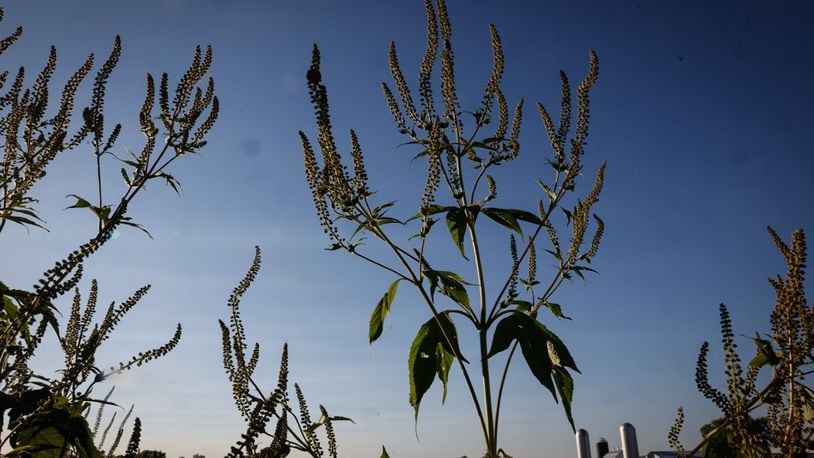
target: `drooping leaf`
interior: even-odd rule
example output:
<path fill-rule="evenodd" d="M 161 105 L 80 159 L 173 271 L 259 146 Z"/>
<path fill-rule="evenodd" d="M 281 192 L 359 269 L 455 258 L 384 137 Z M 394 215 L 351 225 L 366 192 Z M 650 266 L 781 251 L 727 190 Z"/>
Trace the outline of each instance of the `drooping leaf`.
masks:
<path fill-rule="evenodd" d="M 463 280 L 460 276 L 453 272 L 447 271 L 435 271 L 442 285 L 440 292 L 470 312 L 472 311 L 468 294 L 464 285 L 468 283 Z"/>
<path fill-rule="evenodd" d="M 546 342 L 541 333 L 537 332 L 533 326 L 523 326 L 520 332 L 521 336 L 519 340 L 522 354 L 530 370 L 537 380 L 550 391 L 555 400 L 558 401 L 556 391 L 552 379 L 553 366 Z"/>
<path fill-rule="evenodd" d="M 464 279 L 454 272 L 448 271 L 438 271 L 431 269 L 426 269 L 423 273 L 430 283 L 430 293 L 432 297 L 437 289 L 440 282 L 443 287 L 457 288 L 451 285 L 458 285 L 462 286 L 472 284 L 467 282 Z"/>
<path fill-rule="evenodd" d="M 424 216 L 431 216 L 436 214 L 445 212 L 455 207 L 444 206 L 438 205 L 431 205 L 426 207 L 405 221 L 405 224 L 411 221 L 422 218 Z"/>
<path fill-rule="evenodd" d="M 749 366 L 759 368 L 767 364 L 771 366 L 775 366 L 780 362 L 770 341 L 758 338 L 753 338 L 756 346 L 757 353 L 755 357 L 750 361 Z"/>
<path fill-rule="evenodd" d="M 519 221 L 523 221 L 538 225 L 542 223 L 537 216 L 527 211 L 515 209 L 505 209 L 490 207 L 481 210 L 485 215 L 497 223 L 514 231 L 523 237 L 523 233 Z"/>
<path fill-rule="evenodd" d="M 447 212 L 446 219 L 447 226 L 454 242 L 463 257 L 467 260 L 463 246 L 463 242 L 467 226 L 467 218 L 466 213 L 462 208 L 454 207 Z"/>
<path fill-rule="evenodd" d="M 568 349 L 559 337 L 538 321 L 533 319 L 529 318 L 535 324 L 537 329 L 543 334 L 545 340 L 551 343 L 560 361 L 560 365 L 564 367 L 570 368 L 579 373 L 581 373 L 577 367 L 573 358 Z"/>
<path fill-rule="evenodd" d="M 526 313 L 531 310 L 533 306 L 531 302 L 522 300 L 512 300 L 510 301 L 506 301 L 504 307 L 508 307 L 510 305 L 516 305 L 515 310 L 519 312 Z"/>
<path fill-rule="evenodd" d="M 371 344 L 381 336 L 385 319 L 390 311 L 392 302 L 396 294 L 398 285 L 401 279 L 396 279 L 389 287 L 374 309 L 373 313 L 371 315 L 369 327 L 369 342 Z"/>
<path fill-rule="evenodd" d="M 144 233 L 151 239 L 153 239 L 153 237 L 149 231 L 140 224 L 131 221 L 129 217 L 124 217 L 120 223 L 122 225 L 129 226 L 139 230 Z"/>
<path fill-rule="evenodd" d="M 542 305 L 549 309 L 554 316 L 561 319 L 571 320 L 572 318 L 563 314 L 561 305 L 559 304 L 546 301 L 542 301 Z"/>
<path fill-rule="evenodd" d="M 558 367 L 563 370 L 570 368 L 579 372 L 569 351 L 556 335 L 535 319 L 523 313 L 513 312 L 496 324 L 488 357 L 493 356 L 507 349 L 512 341 L 518 341 L 527 364 L 532 373 L 539 382 L 550 390 L 556 401 L 557 399 L 557 390 L 551 376 Z M 557 364 L 553 361 L 549 349 L 549 343 L 556 354 Z M 568 381 L 560 375 L 564 390 Z"/>
<path fill-rule="evenodd" d="M 69 194 L 65 197 L 72 197 L 76 199 L 76 202 L 72 205 L 65 209 L 76 208 L 87 208 L 95 214 L 97 218 L 98 218 L 105 224 L 108 222 L 111 210 L 111 207 L 108 205 L 104 205 L 100 207 L 95 206 L 85 199 L 78 196 L 74 194 Z"/>
<path fill-rule="evenodd" d="M 449 372 L 454 360 L 454 355 L 448 352 L 444 348 L 440 343 L 436 348 L 436 372 L 443 385 L 442 404 L 446 401 Z"/>
<path fill-rule="evenodd" d="M 436 323 L 436 327 L 438 330 L 438 338 L 447 353 L 451 355 L 460 355 L 461 361 L 465 363 L 468 363 L 467 359 L 463 356 L 458 343 L 457 331 L 448 311 L 446 311 L 439 314 L 437 320 L 432 321 Z M 444 338 L 445 335 L 451 342 Z M 441 326 L 438 326 L 439 321 Z"/>
<path fill-rule="evenodd" d="M 502 352 L 508 348 L 512 341 L 519 340 L 522 325 L 515 316 L 521 315 L 517 313 L 513 313 L 502 320 L 496 325 L 490 349 L 486 357 L 491 357 Z"/>
<path fill-rule="evenodd" d="M 582 280 L 586 280 L 584 276 L 583 271 L 593 272 L 594 273 L 599 273 L 594 269 L 586 266 L 582 266 L 576 265 L 578 266 L 572 266 L 570 270 L 577 274 Z"/>
<path fill-rule="evenodd" d="M 559 393 L 566 416 L 574 432 L 576 433 L 574 421 L 572 416 L 571 405 L 573 400 L 574 384 L 573 379 L 565 368 L 554 366 L 553 373 L 553 377 L 557 390 Z"/>
<path fill-rule="evenodd" d="M 436 354 L 436 350 L 438 343 L 437 332 L 433 333 L 434 325 L 434 318 L 428 322 L 421 326 L 411 346 L 408 359 L 409 381 L 409 401 L 415 412 L 415 419 L 417 420 L 421 399 L 433 382 L 436 372 L 436 365 L 435 360 Z"/>
<path fill-rule="evenodd" d="M 444 386 L 444 400 L 445 400 L 449 369 L 456 355 L 462 355 L 457 340 L 457 332 L 448 312 L 444 312 L 432 318 L 421 326 L 410 348 L 408 363 L 410 392 L 409 400 L 415 411 L 415 419 L 417 420 L 421 400 L 438 374 Z M 448 337 L 452 342 L 447 341 L 444 336 Z M 461 356 L 462 361 L 466 363 L 466 359 Z"/>
<path fill-rule="evenodd" d="M 87 208 L 92 206 L 89 201 L 86 200 L 74 194 L 69 194 L 65 197 L 72 197 L 76 199 L 76 202 L 72 205 L 68 207 L 66 207 L 66 209 L 73 208 Z"/>

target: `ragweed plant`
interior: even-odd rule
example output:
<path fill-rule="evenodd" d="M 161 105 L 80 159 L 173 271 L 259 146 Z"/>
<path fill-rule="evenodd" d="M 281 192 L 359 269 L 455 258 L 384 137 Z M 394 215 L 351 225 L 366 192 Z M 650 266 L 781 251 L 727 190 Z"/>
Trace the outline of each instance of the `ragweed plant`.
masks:
<path fill-rule="evenodd" d="M 805 382 L 805 376 L 811 374 L 814 363 L 814 304 L 807 304 L 804 289 L 806 253 L 805 235 L 801 229 L 792 233 L 791 244 L 787 245 L 772 228 L 768 228 L 769 234 L 786 261 L 788 270 L 785 279 L 780 276 L 768 279 L 776 294 L 775 305 L 770 315 L 771 333 L 763 337 L 757 332 L 752 339 L 756 346 L 756 354 L 744 371 L 737 350 L 729 311 L 724 304 L 720 304 L 720 319 L 725 367 L 726 393 L 711 386 L 708 380 L 708 341 L 702 344 L 696 367 L 696 383 L 698 390 L 721 410 L 724 416 L 688 456 L 702 449 L 705 457 L 741 456 L 768 457 L 768 442 L 779 448 L 784 456 L 803 456 L 814 434 L 814 392 Z M 677 437 L 683 418 L 683 409 L 679 409 L 679 417 L 670 432 L 671 446 L 680 449 Z M 764 366 L 772 369 L 770 381 L 759 391 L 757 383 L 759 372 Z M 762 407 L 767 409 L 765 419 L 753 418 L 751 413 Z"/>
<path fill-rule="evenodd" d="M 91 433 L 93 436 L 96 447 L 99 451 L 103 451 L 110 433 L 116 422 L 119 411 L 114 411 L 108 420 L 104 429 L 101 429 L 105 411 L 105 407 L 109 404 L 109 400 L 115 388 L 116 387 L 112 387 L 98 405 Z M 131 405 L 119 422 L 111 443 L 105 456 L 110 457 L 114 457 L 123 436 L 125 427 L 134 409 L 134 405 Z M 135 429 L 134 429 L 130 434 L 140 441 Z M 84 418 L 89 419 L 88 414 Z M 140 419 L 136 420 L 140 423 Z"/>
<path fill-rule="evenodd" d="M 270 393 L 262 390 L 252 377 L 260 358 L 260 344 L 255 342 L 247 361 L 248 347 L 243 323 L 240 314 L 240 300 L 255 279 L 261 264 L 261 255 L 259 247 L 255 247 L 255 256 L 249 269 L 228 300 L 227 304 L 230 310 L 229 324 L 219 320 L 222 338 L 223 364 L 232 387 L 233 397 L 238 410 L 247 424 L 247 430 L 230 450 L 228 457 L 258 456 L 274 458 L 287 456 L 294 449 L 316 458 L 325 456 L 326 451 L 323 447 L 317 434 L 319 428 L 324 427 L 327 444 L 327 456 L 336 458 L 338 453 L 333 423 L 337 421 L 351 421 L 346 417 L 330 416 L 323 405 L 319 405 L 320 416 L 315 422 L 312 418 L 306 400 L 299 385 L 294 384 L 299 416 L 294 410 L 289 396 L 288 379 L 288 348 L 286 343 L 283 347 L 277 385 Z M 261 433 L 270 439 L 268 446 L 262 447 L 259 440 Z M 276 424 L 272 432 L 266 427 L 276 418 Z"/>
<path fill-rule="evenodd" d="M 116 230 L 125 225 L 145 230 L 126 213 L 137 195 L 153 180 L 163 181 L 177 191 L 179 182 L 168 172 L 171 162 L 206 145 L 204 139 L 216 121 L 219 109 L 212 79 L 202 84 L 212 60 L 211 49 L 195 51 L 192 62 L 178 84 L 171 99 L 168 74 L 163 74 L 157 88 L 153 77 L 147 74 L 145 97 L 139 113 L 139 128 L 147 140 L 140 152 L 121 159 L 112 153 L 123 126 L 117 124 L 110 128 L 105 115 L 105 98 L 108 80 L 121 56 L 121 40 L 116 37 L 110 54 L 95 73 L 89 104 L 81 109 L 81 120 L 74 120 L 77 91 L 93 69 L 94 55 L 89 56 L 64 84 L 57 109 L 49 109 L 51 82 L 58 56 L 52 46 L 47 62 L 30 87 L 26 86 L 25 69 L 21 67 L 7 87 L 9 71 L 0 72 L 0 129 L 2 133 L 3 157 L 0 169 L 0 234 L 9 221 L 26 227 L 44 227 L 30 192 L 58 155 L 89 143 L 95 165 L 96 197 L 87 199 L 71 194 L 75 201 L 71 208 L 89 208 L 98 222 L 91 238 L 43 273 L 31 290 L 17 289 L 0 282 L 0 416 L 8 415 L 8 423 L 0 422 L 0 446 L 10 445 L 9 455 L 41 456 L 98 456 L 102 453 L 94 443 L 95 433 L 86 419 L 91 403 L 101 401 L 91 397 L 92 388 L 110 374 L 144 364 L 171 351 L 181 338 L 180 324 L 170 341 L 155 349 L 140 353 L 106 372 L 96 364 L 96 352 L 123 318 L 150 288 L 145 286 L 119 305 L 111 304 L 100 322 L 94 324 L 99 288 L 93 280 L 84 307 L 77 286 L 81 280 L 84 262 L 111 238 Z M 51 378 L 35 373 L 29 366 L 49 328 L 55 333 L 66 362 L 58 377 Z M 113 200 L 103 194 L 102 160 L 109 156 L 120 162 L 124 192 Z M 75 293 L 64 328 L 60 330 L 58 300 L 72 289 Z M 0 54 L 23 35 L 19 27 L 0 42 Z M 138 448 L 136 428 L 130 444 Z"/>
<path fill-rule="evenodd" d="M 345 166 L 335 140 L 329 112 L 328 93 L 321 74 L 319 49 L 315 46 L 307 78 L 310 97 L 316 112 L 318 158 L 310 138 L 300 131 L 307 180 L 321 225 L 330 240 L 330 250 L 343 250 L 392 274 L 395 278 L 373 310 L 368 331 L 371 344 L 380 337 L 400 283 L 414 287 L 431 313 L 411 344 L 408 358 L 410 403 L 417 419 L 421 400 L 437 376 L 446 391 L 453 364 L 459 368 L 479 419 L 487 457 L 506 455 L 499 447 L 498 428 L 508 369 L 518 346 L 533 376 L 560 401 L 573 428 L 571 409 L 574 387 L 571 371 L 579 371 L 565 343 L 541 322 L 540 309 L 549 310 L 557 319 L 567 318 L 552 297 L 564 281 L 592 270 L 588 264 L 598 251 L 605 224 L 592 212 L 603 186 L 605 165 L 599 167 L 592 189 L 566 208 L 566 198 L 574 194 L 582 175 L 589 120 L 589 92 L 598 79 L 598 56 L 591 51 L 587 76 L 576 87 L 576 108 L 572 104 L 572 91 L 568 76 L 561 71 L 562 97 L 559 124 L 555 124 L 544 105 L 537 104 L 554 156 L 547 162 L 553 172 L 552 180 L 538 180 L 543 197 L 533 204 L 537 211 L 499 207 L 497 182 L 489 172 L 511 163 L 519 155 L 523 100 L 516 104 L 512 116 L 500 86 L 505 63 L 500 36 L 494 27 L 490 27 L 493 66 L 479 106 L 470 112 L 462 111 L 456 90 L 452 30 L 445 3 L 426 0 L 427 44 L 419 72 L 417 105 L 399 64 L 396 44 L 391 44 L 388 58 L 396 90 L 384 82 L 381 87 L 398 129 L 418 151 L 416 157 L 426 161 L 427 173 L 417 214 L 404 220 L 391 216 L 396 202 L 380 200 L 369 182 L 360 141 L 354 131 L 350 132 L 351 166 Z M 485 256 L 479 230 L 485 218 L 508 230 L 510 268 L 497 283 L 487 285 L 487 279 L 501 278 L 488 268 L 495 264 Z M 438 239 L 431 230 L 443 218 L 456 248 L 471 270 L 457 273 L 444 268 L 451 260 L 433 256 Z M 465 356 L 459 344 L 458 325 L 468 322 L 479 344 L 476 356 Z M 541 248 L 555 259 L 555 270 L 548 279 L 538 278 L 537 253 Z M 392 253 L 393 259 L 379 258 L 365 250 L 364 237 L 380 240 Z M 395 224 L 415 226 L 415 236 L 403 242 L 390 230 Z M 562 242 L 557 218 L 562 216 L 570 227 L 570 241 Z M 433 82 L 434 66 L 440 63 L 440 105 L 435 102 L 437 88 Z M 475 385 L 476 375 L 483 381 L 479 390 Z"/>

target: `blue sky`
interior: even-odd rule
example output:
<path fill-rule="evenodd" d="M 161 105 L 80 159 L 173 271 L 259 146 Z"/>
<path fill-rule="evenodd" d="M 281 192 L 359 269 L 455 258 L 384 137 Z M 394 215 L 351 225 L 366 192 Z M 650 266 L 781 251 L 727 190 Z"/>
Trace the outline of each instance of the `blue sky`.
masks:
<path fill-rule="evenodd" d="M 202 155 L 177 162 L 174 172 L 184 186 L 181 200 L 165 186 L 152 186 L 129 211 L 156 236 L 152 241 L 136 231 L 124 231 L 88 264 L 83 287 L 98 277 L 102 302 L 124 299 L 146 282 L 154 287 L 109 342 L 100 361 L 118 362 L 171 336 L 176 321 L 184 324 L 183 344 L 168 357 L 108 381 L 116 386 L 115 402 L 134 404 L 144 424 L 143 448 L 164 449 L 170 456 L 223 455 L 244 430 L 223 373 L 217 319 L 227 317 L 226 299 L 249 265 L 255 244 L 264 250 L 263 270 L 242 304 L 248 335 L 264 348 L 258 381 L 272 389 L 283 342 L 290 343 L 292 380 L 299 381 L 310 402 L 357 421 L 336 428 L 342 456 L 377 456 L 383 443 L 394 456 L 481 456 L 479 430 L 459 373 L 453 373 L 446 406 L 436 385 L 424 400 L 416 439 L 408 393 L 406 360 L 409 342 L 429 314 L 408 293 L 398 297 L 383 336 L 371 349 L 366 342 L 369 313 L 393 278 L 344 254 L 327 252 L 305 181 L 297 130 L 315 134 L 305 81 L 312 43 L 319 43 L 338 141 L 347 146 L 346 129 L 355 128 L 366 154 L 371 184 L 385 200 L 400 199 L 397 216 L 413 215 L 420 197 L 423 169 L 395 130 L 378 85 L 391 80 L 387 66 L 388 42 L 396 40 L 405 74 L 414 82 L 425 43 L 423 2 L 244 1 L 3 2 L 5 34 L 22 24 L 25 36 L 0 59 L 3 69 L 25 65 L 31 75 L 44 64 L 50 44 L 58 47 L 58 81 L 63 80 L 92 52 L 105 57 L 116 33 L 123 37 L 123 59 L 109 81 L 107 116 L 126 124 L 117 152 L 142 147 L 136 122 L 147 72 L 179 78 L 197 45 L 213 44 L 215 89 L 221 101 L 221 116 Z M 586 72 L 588 51 L 595 49 L 601 61 L 600 80 L 592 94 L 592 120 L 585 171 L 590 176 L 601 161 L 608 161 L 604 191 L 597 210 L 607 224 L 603 246 L 593 265 L 601 273 L 566 285 L 556 296 L 574 321 L 545 320 L 569 346 L 584 374 L 576 376 L 574 415 L 577 426 L 618 446 L 618 425 L 628 421 L 637 427 L 641 451 L 666 448 L 666 435 L 679 404 L 686 409 L 685 446 L 699 439 L 698 427 L 719 414 L 694 388 L 694 365 L 700 343 L 710 340 L 712 377 L 721 377 L 717 304 L 728 303 L 738 334 L 766 331 L 774 294 L 765 279 L 785 269 L 765 230 L 769 224 L 787 239 L 793 228 L 814 229 L 810 127 L 814 117 L 814 91 L 811 86 L 814 7 L 808 2 L 547 2 L 450 1 L 459 91 L 464 107 L 477 104 L 491 67 L 488 24 L 494 23 L 501 34 L 507 62 L 503 88 L 509 101 L 526 100 L 521 156 L 496 179 L 507 201 L 532 209 L 540 196 L 534 178 L 548 178 L 545 159 L 550 155 L 534 102 L 558 107 L 560 68 L 576 81 Z M 86 146 L 60 157 L 34 192 L 51 232 L 7 229 L 0 240 L 0 275 L 7 284 L 26 288 L 52 263 L 84 241 L 96 226 L 90 214 L 69 209 L 65 194 L 91 194 L 95 185 L 93 158 Z M 511 374 L 500 439 L 513 456 L 574 456 L 575 440 L 561 409 L 520 363 Z M 40 363 L 44 371 L 59 367 L 60 354 L 43 352 Z M 119 185 L 116 164 L 106 169 L 112 196 Z M 503 237 L 488 242 L 490 250 L 504 249 Z M 751 345 L 743 339 L 744 359 L 751 358 Z"/>

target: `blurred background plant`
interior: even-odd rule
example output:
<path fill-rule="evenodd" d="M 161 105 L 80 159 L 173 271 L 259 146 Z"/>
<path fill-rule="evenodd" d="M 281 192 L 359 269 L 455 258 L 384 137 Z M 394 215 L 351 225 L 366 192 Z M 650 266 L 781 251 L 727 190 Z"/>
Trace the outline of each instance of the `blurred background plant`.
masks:
<path fill-rule="evenodd" d="M 786 277 L 777 276 L 768 280 L 775 291 L 776 301 L 770 316 L 771 333 L 763 336 L 756 332 L 752 339 L 756 347 L 756 355 L 745 368 L 742 366 L 728 309 L 723 303 L 719 307 L 725 365 L 726 393 L 711 386 L 708 377 L 707 355 L 709 350 L 709 342 L 702 343 L 696 367 L 696 383 L 698 390 L 721 410 L 724 416 L 701 429 L 703 440 L 686 456 L 692 456 L 700 450 L 706 458 L 741 456 L 752 457 L 770 456 L 770 446 L 778 447 L 782 456 L 792 457 L 805 456 L 814 435 L 814 392 L 805 382 L 805 377 L 811 374 L 814 363 L 814 304 L 808 305 L 804 292 L 806 257 L 806 245 L 804 231 L 799 229 L 792 232 L 790 244 L 786 244 L 770 226 L 767 231 L 788 265 Z M 676 421 L 668 436 L 671 446 L 683 453 L 683 448 L 677 439 L 683 422 L 684 413 L 681 407 Z M 771 368 L 771 374 L 765 386 L 758 391 L 758 376 L 762 368 Z M 752 416 L 757 409 L 766 413 L 761 417 Z"/>
<path fill-rule="evenodd" d="M 426 160 L 427 171 L 417 215 L 403 218 L 393 217 L 397 202 L 379 198 L 369 184 L 361 144 L 355 131 L 350 131 L 351 166 L 343 164 L 330 119 L 327 90 L 320 69 L 320 52 L 315 44 L 311 66 L 307 73 L 309 93 L 316 112 L 317 146 L 322 156 L 320 165 L 309 137 L 300 131 L 307 179 L 319 220 L 330 242 L 329 250 L 343 250 L 390 273 L 395 277 L 370 316 L 369 342 L 379 339 L 401 282 L 412 285 L 432 315 L 420 328 L 408 351 L 409 397 L 417 421 L 421 400 L 437 376 L 442 383 L 444 400 L 452 365 L 457 363 L 473 403 L 481 428 L 487 457 L 508 456 L 499 446 L 498 429 L 507 373 L 518 344 L 531 373 L 562 405 L 573 429 L 571 410 L 574 386 L 571 371 L 579 371 L 566 345 L 541 322 L 539 312 L 547 309 L 556 319 L 568 319 L 562 306 L 554 301 L 554 294 L 565 281 L 594 271 L 589 264 L 598 251 L 605 223 L 592 212 L 603 186 L 605 164 L 598 169 L 592 189 L 566 205 L 581 180 L 589 120 L 589 92 L 598 79 L 598 57 L 591 51 L 588 74 L 576 88 L 576 107 L 572 107 L 572 87 L 566 74 L 561 71 L 562 95 L 559 123 L 555 123 L 542 103 L 537 105 L 554 154 L 548 161 L 554 179 L 537 181 L 543 198 L 532 203 L 534 211 L 496 206 L 499 188 L 492 171 L 513 161 L 519 155 L 523 100 L 518 101 L 512 117 L 500 87 L 505 62 L 498 30 L 490 27 L 493 66 L 478 107 L 471 111 L 462 110 L 457 93 L 451 25 L 444 0 L 426 2 L 428 44 L 419 69 L 417 106 L 399 64 L 395 42 L 390 45 L 389 61 L 396 91 L 384 82 L 381 87 L 398 129 L 418 151 L 414 159 Z M 478 234 L 489 233 L 478 223 L 486 218 L 506 229 L 508 252 L 499 257 L 487 256 Z M 472 366 L 459 345 L 458 324 L 469 323 L 478 344 Z M 457 255 L 444 257 L 432 230 L 443 218 Z M 537 277 L 538 247 L 554 259 L 554 268 L 549 278 Z M 389 260 L 365 245 L 367 238 L 377 239 L 394 255 Z M 435 104 L 434 65 L 440 64 L 440 108 Z M 401 225 L 414 229 L 401 242 Z M 559 234 L 570 231 L 570 241 L 562 242 Z M 442 201 L 438 188 L 445 188 L 449 195 Z M 476 373 L 482 379 L 480 390 L 474 385 Z M 453 265 L 463 265 L 463 270 L 450 270 Z M 508 263 L 505 273 L 497 267 Z"/>
<path fill-rule="evenodd" d="M 93 388 L 113 373 L 127 370 L 167 354 L 177 345 L 182 331 L 179 323 L 174 334 L 164 345 L 140 353 L 106 370 L 97 365 L 96 353 L 126 315 L 151 288 L 147 284 L 118 305 L 114 302 L 107 307 L 101 320 L 95 322 L 99 288 L 93 279 L 84 300 L 78 289 L 85 262 L 124 225 L 147 231 L 128 215 L 128 208 L 149 182 L 159 179 L 177 192 L 179 183 L 169 172 L 169 165 L 182 156 L 196 152 L 206 144 L 205 137 L 217 119 L 219 108 L 212 78 L 205 80 L 212 58 L 211 49 L 196 49 L 191 63 L 170 97 L 169 76 L 164 72 L 157 85 L 152 75 L 147 74 L 144 101 L 138 114 L 139 127 L 146 139 L 142 150 L 121 159 L 112 152 L 123 125 L 106 123 L 105 106 L 106 84 L 121 55 L 121 40 L 116 36 L 111 53 L 95 73 L 89 104 L 80 110 L 75 110 L 77 92 L 94 67 L 93 54 L 63 84 L 56 109 L 49 109 L 51 86 L 57 60 L 56 50 L 52 47 L 47 61 L 29 88 L 26 84 L 26 71 L 22 66 L 10 80 L 8 71 L 0 72 L 0 132 L 3 136 L 3 158 L 0 170 L 0 234 L 12 223 L 26 228 L 46 228 L 30 192 L 59 154 L 90 145 L 96 170 L 96 196 L 87 198 L 70 194 L 75 203 L 68 208 L 87 208 L 98 222 L 90 239 L 47 270 L 31 289 L 20 289 L 0 282 L 0 345 L 0 420 L 0 443 L 6 456 L 98 456 L 113 425 L 114 416 L 100 432 L 103 407 L 111 404 L 109 394 L 102 399 L 92 397 Z M 39 347 L 50 328 L 64 354 L 65 366 L 53 377 L 33 371 L 29 363 L 36 353 L 46 350 Z M 116 198 L 107 197 L 101 161 L 110 158 L 120 163 L 119 178 L 124 181 L 124 191 Z M 126 455 L 138 453 L 141 421 L 136 417 Z M 22 37 L 21 27 L 0 41 L 0 54 Z M 119 427 L 108 454 L 113 455 L 119 443 L 129 411 Z M 67 310 L 59 308 L 56 302 L 71 291 L 75 292 Z M 100 405 L 93 428 L 87 418 L 93 403 Z M 81 112 L 81 119 L 73 119 L 76 112 Z"/>
<path fill-rule="evenodd" d="M 293 449 L 317 458 L 326 456 L 316 430 L 324 427 L 327 445 L 327 456 L 334 458 L 338 455 L 333 423 L 337 421 L 352 421 L 348 417 L 330 416 L 323 405 L 319 405 L 320 417 L 314 421 L 301 388 L 298 384 L 294 384 L 299 415 L 295 411 L 290 400 L 288 384 L 288 345 L 283 346 L 277 385 L 272 391 L 263 391 L 252 377 L 260 359 L 260 344 L 255 342 L 247 361 L 248 347 L 239 308 L 241 299 L 256 277 L 261 265 L 261 253 L 259 247 L 255 247 L 255 256 L 249 269 L 228 300 L 228 306 L 230 310 L 229 324 L 219 320 L 222 335 L 223 363 L 231 385 L 236 406 L 247 424 L 247 429 L 227 456 L 234 457 L 252 457 L 273 458 L 286 457 Z M 271 440 L 265 448 L 257 441 L 262 434 Z M 267 428 L 275 418 L 277 422 L 273 430 Z"/>

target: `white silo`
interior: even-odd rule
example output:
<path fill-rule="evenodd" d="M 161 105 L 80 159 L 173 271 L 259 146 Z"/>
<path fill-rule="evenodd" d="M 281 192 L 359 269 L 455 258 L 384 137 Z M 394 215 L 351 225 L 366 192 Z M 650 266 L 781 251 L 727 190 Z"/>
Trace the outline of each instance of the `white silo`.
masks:
<path fill-rule="evenodd" d="M 635 429 L 630 423 L 625 423 L 620 426 L 620 432 L 622 444 L 623 458 L 639 458 L 639 454 Z"/>
<path fill-rule="evenodd" d="M 579 458 L 591 458 L 589 434 L 585 429 L 579 429 L 576 434 L 577 456 Z"/>

